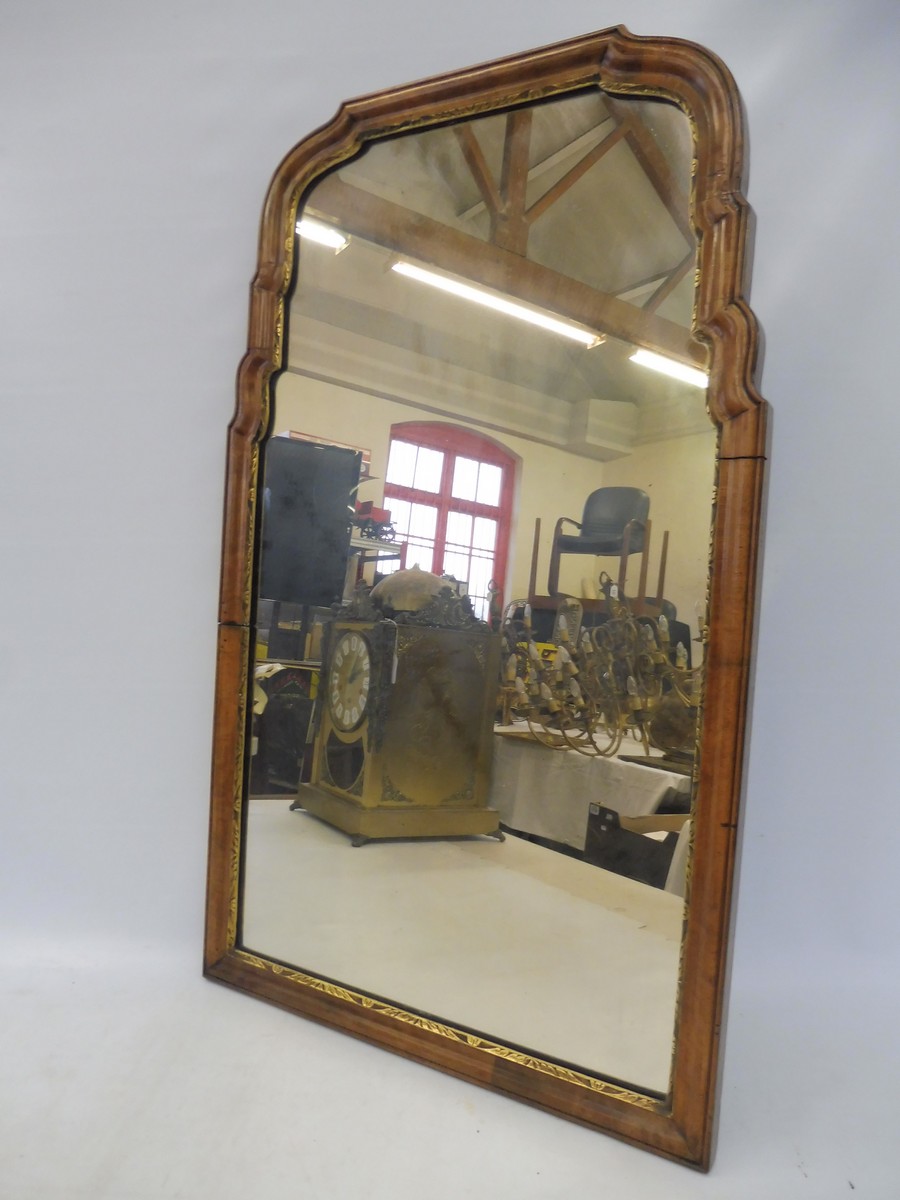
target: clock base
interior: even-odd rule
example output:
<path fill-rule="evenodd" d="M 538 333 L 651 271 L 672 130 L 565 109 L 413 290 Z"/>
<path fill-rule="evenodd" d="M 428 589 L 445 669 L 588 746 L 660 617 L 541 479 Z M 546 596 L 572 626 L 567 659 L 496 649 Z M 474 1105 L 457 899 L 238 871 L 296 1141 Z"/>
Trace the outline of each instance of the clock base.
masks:
<path fill-rule="evenodd" d="M 326 791 L 314 785 L 301 784 L 291 809 L 302 809 L 352 836 L 355 844 L 370 840 L 390 838 L 412 838 L 490 835 L 502 840 L 498 812 L 482 807 L 452 807 L 440 808 L 417 806 L 366 808 L 351 800 Z"/>

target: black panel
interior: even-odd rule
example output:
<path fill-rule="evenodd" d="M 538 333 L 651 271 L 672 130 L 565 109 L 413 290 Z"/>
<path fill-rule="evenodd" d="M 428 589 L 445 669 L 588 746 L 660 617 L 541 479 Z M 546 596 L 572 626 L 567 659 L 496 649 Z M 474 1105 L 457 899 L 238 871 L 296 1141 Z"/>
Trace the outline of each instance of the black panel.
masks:
<path fill-rule="evenodd" d="M 271 439 L 266 448 L 262 502 L 262 547 L 260 573 L 260 596 L 267 599 L 304 605 L 327 606 L 342 599 L 348 556 L 351 525 L 361 466 L 361 452 L 280 437 Z"/>
<path fill-rule="evenodd" d="M 633 831 L 621 829 L 617 812 L 596 804 L 590 804 L 584 859 L 592 864 L 658 888 L 664 887 L 678 837 L 677 833 L 670 833 L 662 843 Z"/>

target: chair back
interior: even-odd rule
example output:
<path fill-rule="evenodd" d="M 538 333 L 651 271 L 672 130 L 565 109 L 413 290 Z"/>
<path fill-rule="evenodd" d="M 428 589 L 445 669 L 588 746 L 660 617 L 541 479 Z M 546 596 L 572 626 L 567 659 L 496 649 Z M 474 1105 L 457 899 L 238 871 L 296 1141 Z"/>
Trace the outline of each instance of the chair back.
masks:
<path fill-rule="evenodd" d="M 629 521 L 635 519 L 645 523 L 649 513 L 650 499 L 647 493 L 636 487 L 605 487 L 591 492 L 585 503 L 580 536 L 586 539 L 597 539 L 620 538 Z"/>

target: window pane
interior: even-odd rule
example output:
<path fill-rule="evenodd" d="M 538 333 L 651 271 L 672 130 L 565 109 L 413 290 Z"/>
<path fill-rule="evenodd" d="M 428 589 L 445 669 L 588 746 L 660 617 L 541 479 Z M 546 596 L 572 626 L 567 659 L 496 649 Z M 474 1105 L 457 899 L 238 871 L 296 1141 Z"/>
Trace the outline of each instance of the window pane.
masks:
<path fill-rule="evenodd" d="M 487 463 L 481 463 L 478 478 L 476 499 L 480 503 L 493 506 L 498 506 L 500 502 L 500 496 L 502 477 L 502 467 Z"/>
<path fill-rule="evenodd" d="M 433 539 L 436 531 L 437 509 L 431 506 L 419 504 L 412 504 L 411 509 L 408 531 L 411 537 L 419 539 Z"/>
<path fill-rule="evenodd" d="M 497 521 L 486 518 L 476 518 L 474 522 L 474 534 L 471 545 L 479 549 L 493 552 L 496 543 Z"/>
<path fill-rule="evenodd" d="M 469 584 L 469 559 L 467 554 L 449 552 L 445 552 L 443 566 L 445 574 L 451 575 L 459 581 Z"/>
<path fill-rule="evenodd" d="M 493 562 L 489 559 L 482 559 L 473 557 L 469 571 L 469 582 L 470 594 L 487 596 L 489 583 L 492 576 Z"/>
<path fill-rule="evenodd" d="M 481 620 L 487 621 L 489 614 L 489 603 L 488 598 L 470 594 L 469 598 L 472 604 L 474 615 Z"/>
<path fill-rule="evenodd" d="M 436 526 L 436 509 L 431 506 L 414 504 L 391 497 L 389 500 L 392 522 L 395 528 L 398 543 L 407 542 L 407 566 L 419 565 L 421 569 L 431 571 L 433 559 L 433 543 Z M 385 566 L 384 573 L 388 573 L 398 569 L 398 564 L 391 567 Z"/>
<path fill-rule="evenodd" d="M 472 501 L 476 499 L 478 484 L 479 465 L 478 461 L 458 456 L 455 461 L 452 489 L 452 497 Z"/>
<path fill-rule="evenodd" d="M 391 521 L 394 526 L 397 534 L 408 535 L 411 509 L 411 504 L 407 501 L 400 500 L 392 497 L 389 502 L 391 515 Z"/>
<path fill-rule="evenodd" d="M 446 542 L 453 545 L 469 547 L 472 542 L 472 516 L 452 511 L 448 513 L 446 532 Z"/>
<path fill-rule="evenodd" d="M 416 542 L 412 537 L 407 544 L 407 567 L 417 567 L 424 571 L 433 572 L 433 544 Z"/>
<path fill-rule="evenodd" d="M 416 489 L 436 493 L 440 490 L 444 456 L 442 452 L 430 449 L 419 447 L 414 476 L 413 485 Z"/>
<path fill-rule="evenodd" d="M 391 445 L 386 477 L 387 482 L 405 486 L 412 486 L 415 474 L 417 447 L 412 444 L 400 441 L 393 441 Z"/>

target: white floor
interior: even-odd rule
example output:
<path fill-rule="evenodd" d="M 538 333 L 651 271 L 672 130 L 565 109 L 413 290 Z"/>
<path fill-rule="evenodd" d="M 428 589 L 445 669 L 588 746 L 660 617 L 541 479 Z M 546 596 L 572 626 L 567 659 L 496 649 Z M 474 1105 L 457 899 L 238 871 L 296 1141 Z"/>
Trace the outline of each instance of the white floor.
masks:
<path fill-rule="evenodd" d="M 638 1200 L 896 1200 L 900 1161 L 893 1096 L 897 1075 L 896 990 L 888 975 L 823 973 L 767 974 L 760 960 L 744 955 L 732 990 L 717 1155 L 708 1177 L 298 1018 L 199 977 L 199 922 L 163 946 L 90 938 L 31 943 L 24 955 L 6 940 L 0 958 L 0 1027 L 3 1031 L 3 1068 L 0 1075 L 0 1197 L 16 1200 L 419 1200 L 567 1200 L 597 1197 Z"/>
<path fill-rule="evenodd" d="M 651 1091 L 665 1092 L 668 1086 L 683 905 L 681 899 L 516 838 L 372 842 L 354 849 L 347 836 L 302 812 L 290 812 L 288 798 L 262 798 L 250 802 L 242 942 L 250 949 L 507 1043 L 530 1049 Z"/>

